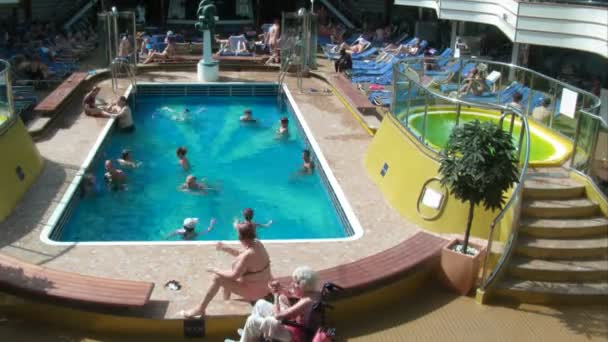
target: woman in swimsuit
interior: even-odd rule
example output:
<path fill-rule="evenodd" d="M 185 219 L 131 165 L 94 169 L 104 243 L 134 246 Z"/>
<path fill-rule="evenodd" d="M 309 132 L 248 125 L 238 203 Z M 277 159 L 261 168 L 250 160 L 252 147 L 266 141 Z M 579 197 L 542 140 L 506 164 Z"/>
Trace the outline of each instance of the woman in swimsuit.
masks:
<path fill-rule="evenodd" d="M 233 225 L 234 227 L 237 231 L 242 228 L 244 228 L 250 225 L 254 227 L 254 229 L 258 227 L 268 227 L 272 224 L 273 220 L 269 220 L 266 224 L 257 223 L 253 221 L 254 212 L 253 209 L 249 208 L 244 208 L 243 213 L 244 221 L 240 222 L 235 218 Z"/>
<path fill-rule="evenodd" d="M 220 288 L 224 288 L 224 300 L 229 299 L 231 293 L 235 293 L 249 301 L 253 301 L 262 298 L 269 293 L 268 284 L 272 278 L 269 255 L 261 241 L 257 240 L 256 235 L 256 230 L 254 224 L 249 224 L 238 229 L 238 236 L 243 248 L 244 249 L 240 250 L 226 246 L 221 243 L 217 243 L 217 250 L 225 252 L 235 257 L 235 261 L 231 270 L 220 270 L 213 268 L 207 270 L 213 274 L 211 284 L 207 291 L 203 300 L 198 306 L 192 309 L 179 312 L 182 316 L 187 318 L 199 316 L 204 316 L 207 307 L 210 302 L 216 295 Z"/>
<path fill-rule="evenodd" d="M 168 35 L 165 39 L 165 41 L 166 47 L 163 52 L 154 52 L 148 56 L 148 57 L 143 63 L 143 64 L 147 64 L 152 62 L 155 61 L 162 60 L 166 60 L 170 59 L 174 56 L 175 52 L 175 44 L 172 38 L 169 38 Z"/>

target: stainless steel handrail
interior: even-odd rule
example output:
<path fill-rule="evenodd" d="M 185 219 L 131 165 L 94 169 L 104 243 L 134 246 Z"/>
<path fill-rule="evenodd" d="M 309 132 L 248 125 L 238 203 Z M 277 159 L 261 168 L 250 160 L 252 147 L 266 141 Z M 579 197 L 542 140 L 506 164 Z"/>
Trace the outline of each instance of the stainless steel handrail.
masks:
<path fill-rule="evenodd" d="M 510 255 L 517 237 L 518 229 L 519 224 L 514 224 L 504 250 L 499 260 L 487 280 L 486 277 L 488 270 L 492 244 L 496 226 L 504 217 L 509 209 L 515 204 L 515 200 L 518 200 L 517 205 L 521 205 L 521 198 L 524 182 L 527 172 L 529 160 L 530 142 L 530 135 L 527 117 L 517 109 L 513 108 L 512 114 L 518 115 L 522 123 L 522 133 L 525 129 L 525 139 L 526 145 L 519 179 L 511 196 L 498 215 L 494 219 L 490 227 L 490 231 L 487 244 L 487 251 L 484 262 L 482 274 L 481 288 L 485 290 L 492 285 L 497 276 L 502 269 L 506 261 Z M 506 113 L 501 117 L 501 122 L 504 117 L 510 114 Z"/>

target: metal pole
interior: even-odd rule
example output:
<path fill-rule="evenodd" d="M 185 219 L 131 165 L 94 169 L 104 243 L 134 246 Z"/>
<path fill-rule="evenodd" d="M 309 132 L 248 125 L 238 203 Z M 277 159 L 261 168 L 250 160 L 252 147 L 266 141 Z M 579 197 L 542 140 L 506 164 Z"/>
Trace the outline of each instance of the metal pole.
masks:
<path fill-rule="evenodd" d="M 552 101 L 554 106 L 554 109 L 550 116 L 549 127 L 550 128 L 554 127 L 553 126 L 554 119 L 555 115 L 555 112 L 558 110 L 557 105 L 557 98 L 558 86 L 559 85 L 555 84 L 555 88 L 553 93 L 553 97 Z"/>
<path fill-rule="evenodd" d="M 426 145 L 425 141 L 426 133 L 426 124 L 428 112 L 428 91 L 425 91 L 425 104 L 423 120 L 422 133 L 422 143 Z"/>
<path fill-rule="evenodd" d="M 456 93 L 457 94 L 457 98 L 460 99 L 460 93 L 461 81 L 463 69 L 463 61 L 462 56 L 459 61 L 460 65 L 458 72 L 458 86 L 459 88 Z"/>
<path fill-rule="evenodd" d="M 530 91 L 528 98 L 528 103 L 526 116 L 529 116 L 530 114 L 532 102 L 532 100 L 534 93 L 533 87 L 534 79 L 534 74 L 531 74 L 530 85 L 529 87 Z"/>
<path fill-rule="evenodd" d="M 571 158 L 571 165 L 574 169 L 578 169 L 577 168 L 575 164 L 575 159 L 578 147 L 580 135 L 581 125 L 581 116 L 577 121 L 577 123 L 575 135 L 573 143 L 573 150 Z"/>
<path fill-rule="evenodd" d="M 396 109 L 396 102 L 397 98 L 396 94 L 399 88 L 398 75 L 397 68 L 398 70 L 397 64 L 399 63 L 396 63 L 393 67 L 392 69 L 393 91 L 391 95 L 391 111 L 395 117 L 397 116 Z"/>
<path fill-rule="evenodd" d="M 458 102 L 456 112 L 456 126 L 457 128 L 459 124 L 459 120 L 461 112 L 461 104 L 462 103 Z"/>
<path fill-rule="evenodd" d="M 511 114 L 511 119 L 509 131 L 509 133 L 511 136 L 513 131 L 514 125 L 515 115 L 512 111 L 510 114 Z"/>
<path fill-rule="evenodd" d="M 406 121 L 405 119 L 406 128 L 409 128 L 409 115 L 411 103 L 412 91 L 413 82 L 410 80 L 409 82 L 408 97 L 406 113 Z"/>
<path fill-rule="evenodd" d="M 503 70 L 504 72 L 502 65 L 501 67 L 501 74 L 498 80 L 499 85 L 498 86 L 498 104 L 501 104 L 501 96 L 502 86 Z"/>
<path fill-rule="evenodd" d="M 521 124 L 519 140 L 518 145 L 518 163 L 521 159 L 522 147 L 524 135 L 525 127 L 523 121 L 523 119 L 521 119 Z"/>

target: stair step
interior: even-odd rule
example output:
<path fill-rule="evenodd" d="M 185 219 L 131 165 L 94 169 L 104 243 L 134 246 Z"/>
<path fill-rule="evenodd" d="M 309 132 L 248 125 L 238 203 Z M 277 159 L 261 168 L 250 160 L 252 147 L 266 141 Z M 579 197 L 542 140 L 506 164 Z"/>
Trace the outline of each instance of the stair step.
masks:
<path fill-rule="evenodd" d="M 576 237 L 584 237 L 602 235 L 608 235 L 608 218 L 604 217 L 594 217 L 590 218 L 577 218 L 573 219 L 559 218 L 522 218 L 520 231 L 524 234 L 536 237 L 547 238 Z"/>
<path fill-rule="evenodd" d="M 593 281 L 608 281 L 608 259 L 574 260 L 569 260 L 559 259 L 553 260 L 533 259 L 522 257 L 513 257 L 509 264 L 509 274 L 517 278 L 528 280 L 562 282 Z"/>
<path fill-rule="evenodd" d="M 583 217 L 594 216 L 599 213 L 599 206 L 594 202 L 585 198 L 580 198 L 578 199 L 548 200 L 528 200 L 523 203 L 523 214 L 528 216 L 535 217 L 555 218 L 560 217 Z"/>
<path fill-rule="evenodd" d="M 585 189 L 584 185 L 570 178 L 557 177 L 539 176 L 533 174 L 528 176 L 524 183 L 524 197 L 530 199 L 565 199 L 582 197 L 585 193 Z"/>
<path fill-rule="evenodd" d="M 515 254 L 533 258 L 552 259 L 585 258 L 603 258 L 608 255 L 608 236 L 602 235 L 596 237 L 580 238 L 538 238 L 524 235 L 518 238 L 517 244 L 515 250 Z"/>
<path fill-rule="evenodd" d="M 511 279 L 501 281 L 495 288 L 497 295 L 508 297 L 522 302 L 543 304 L 554 303 L 570 303 L 574 304 L 595 303 L 608 303 L 608 282 L 597 283 L 572 282 L 549 282 Z"/>

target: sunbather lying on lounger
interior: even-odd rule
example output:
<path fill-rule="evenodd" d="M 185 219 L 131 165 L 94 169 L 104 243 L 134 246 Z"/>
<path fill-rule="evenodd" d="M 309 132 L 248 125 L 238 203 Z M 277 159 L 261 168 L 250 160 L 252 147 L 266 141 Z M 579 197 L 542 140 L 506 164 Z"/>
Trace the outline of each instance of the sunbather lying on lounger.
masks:
<path fill-rule="evenodd" d="M 396 54 L 417 55 L 420 50 L 420 41 L 418 38 L 414 38 L 414 40 L 408 44 L 405 45 L 401 44 L 400 45 L 390 44 L 386 47 L 385 46 L 384 51 L 389 53 Z"/>
<path fill-rule="evenodd" d="M 350 50 L 351 53 L 359 53 L 365 50 L 370 46 L 371 46 L 371 43 L 362 37 L 360 37 L 354 41 L 352 45 L 349 45 L 345 42 L 339 45 L 338 51 L 342 50 L 342 49 L 346 50 Z"/>

